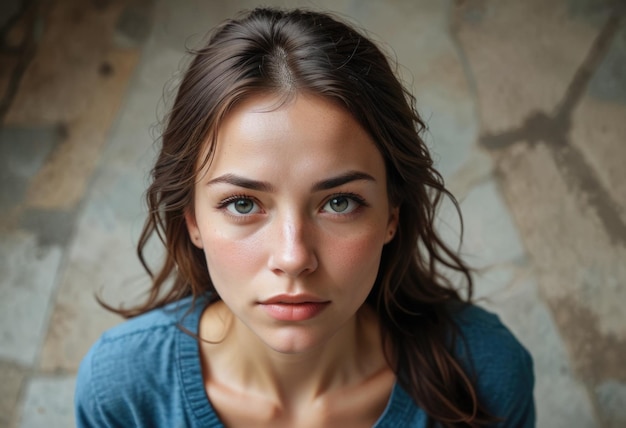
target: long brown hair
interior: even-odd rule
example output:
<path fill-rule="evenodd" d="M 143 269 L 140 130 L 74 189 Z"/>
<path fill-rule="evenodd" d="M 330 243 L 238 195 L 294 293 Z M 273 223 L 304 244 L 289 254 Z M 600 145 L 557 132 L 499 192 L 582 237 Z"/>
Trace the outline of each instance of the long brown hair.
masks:
<path fill-rule="evenodd" d="M 471 297 L 472 281 L 469 269 L 451 248 L 444 243 L 434 228 L 436 209 L 444 196 L 456 202 L 446 189 L 421 136 L 426 126 L 416 111 L 414 98 L 403 86 L 395 75 L 388 59 L 374 43 L 354 28 L 326 14 L 300 10 L 256 9 L 215 28 L 206 46 L 192 52 L 192 61 L 181 83 L 162 136 L 162 147 L 152 174 L 152 183 L 147 191 L 149 214 L 138 245 L 140 259 L 154 281 L 146 303 L 134 308 L 113 310 L 124 316 L 131 317 L 188 296 L 198 297 L 214 290 L 202 251 L 194 246 L 188 236 L 184 215 L 192 207 L 198 160 L 208 147 L 207 162 L 214 149 L 216 131 L 224 117 L 235 103 L 258 92 L 272 92 L 289 96 L 301 91 L 332 99 L 344 106 L 373 138 L 385 161 L 390 202 L 400 207 L 398 228 L 395 238 L 384 248 L 378 276 L 367 301 L 379 314 L 385 348 L 391 350 L 387 358 L 401 385 L 434 421 L 445 426 L 480 426 L 491 420 L 479 400 L 471 373 L 466 373 L 454 356 L 454 347 L 459 333 L 451 316 L 451 307 L 462 305 L 464 300 L 442 270 L 459 272 L 467 284 L 466 301 Z M 155 274 L 151 271 L 144 257 L 145 245 L 156 233 L 167 249 L 164 263 Z"/>

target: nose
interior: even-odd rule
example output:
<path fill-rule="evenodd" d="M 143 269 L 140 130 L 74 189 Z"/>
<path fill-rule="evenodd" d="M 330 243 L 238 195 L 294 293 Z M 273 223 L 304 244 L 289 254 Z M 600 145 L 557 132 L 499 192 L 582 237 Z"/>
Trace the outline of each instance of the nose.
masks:
<path fill-rule="evenodd" d="M 271 235 L 268 239 L 272 240 L 271 247 L 272 248 L 268 263 L 269 268 L 277 275 L 284 275 L 295 278 L 303 275 L 307 275 L 315 271 L 318 266 L 318 260 L 315 253 L 313 233 L 310 226 L 305 219 L 299 218 L 295 215 L 291 215 L 281 220 L 277 219 Z"/>

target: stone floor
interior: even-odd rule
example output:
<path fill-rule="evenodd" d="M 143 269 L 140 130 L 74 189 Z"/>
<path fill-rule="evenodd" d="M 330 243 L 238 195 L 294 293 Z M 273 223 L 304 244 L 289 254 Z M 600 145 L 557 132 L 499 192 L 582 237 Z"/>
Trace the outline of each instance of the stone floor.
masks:
<path fill-rule="evenodd" d="M 626 299 L 626 105 L 626 22 L 624 1 L 602 0 L 391 0 L 387 1 L 313 0 L 262 3 L 333 9 L 369 30 L 399 60 L 404 78 L 411 85 L 430 128 L 428 140 L 451 189 L 462 203 L 466 233 L 463 250 L 469 262 L 480 268 L 476 290 L 482 304 L 497 312 L 533 354 L 537 381 L 535 393 L 539 427 L 626 427 L 626 318 L 622 307 Z M 0 1 L 0 353 L 0 427 L 73 427 L 72 403 L 74 379 L 79 360 L 104 329 L 121 321 L 97 306 L 95 293 L 112 302 L 136 299 L 147 284 L 133 249 L 144 217 L 141 198 L 154 152 L 153 143 L 186 47 L 198 43 L 211 27 L 239 10 L 256 6 L 257 1 L 78 0 Z M 442 210 L 442 232 L 450 237 L 457 228 L 448 209 Z"/>

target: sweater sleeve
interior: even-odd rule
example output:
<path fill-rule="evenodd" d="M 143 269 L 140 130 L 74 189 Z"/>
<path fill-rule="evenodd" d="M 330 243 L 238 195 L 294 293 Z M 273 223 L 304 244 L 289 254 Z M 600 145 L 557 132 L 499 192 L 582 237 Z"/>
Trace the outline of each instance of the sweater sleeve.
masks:
<path fill-rule="evenodd" d="M 535 427 L 535 407 L 533 395 L 534 383 L 533 363 L 530 354 L 508 329 L 501 322 L 497 316 L 477 307 L 466 309 L 470 313 L 461 315 L 459 325 L 464 336 L 468 354 L 461 350 L 468 373 L 474 373 L 476 377 L 476 384 L 479 397 L 491 414 L 500 420 L 492 427 L 523 428 Z"/>
<path fill-rule="evenodd" d="M 102 386 L 95 381 L 93 374 L 93 360 L 96 344 L 83 359 L 80 365 L 77 376 L 74 401 L 76 424 L 77 428 L 113 427 L 117 425 L 111 421 L 107 421 L 102 412 L 98 400 L 98 392 Z"/>
<path fill-rule="evenodd" d="M 172 342 L 172 332 L 166 328 L 155 326 L 149 330 L 139 330 L 124 335 L 124 328 L 128 325 L 122 325 L 120 329 L 106 333 L 94 345 L 84 358 L 78 372 L 75 393 L 75 411 L 77 428 L 105 428 L 148 427 L 153 428 L 175 426 L 172 421 L 182 418 L 183 407 L 180 402 L 177 384 L 173 377 Z"/>
<path fill-rule="evenodd" d="M 127 321 L 105 332 L 85 356 L 78 371 L 75 392 L 75 415 L 78 428 L 103 427 L 107 428 L 144 427 L 148 428 L 190 426 L 196 426 L 192 421 L 179 374 L 177 339 L 184 334 L 178 327 L 179 313 L 163 309 L 159 309 Z M 200 369 L 194 381 L 199 385 L 202 398 L 206 400 Z M 193 350 L 197 349 L 195 339 L 190 338 Z"/>
<path fill-rule="evenodd" d="M 479 379 L 479 388 L 482 398 L 493 415 L 501 419 L 499 423 L 495 424 L 496 427 L 516 427 L 531 428 L 535 426 L 535 408 L 533 395 L 534 383 L 534 377 L 532 360 L 529 354 L 517 340 L 509 344 L 500 344 L 498 348 L 494 349 L 497 358 L 504 358 L 500 363 L 492 362 L 493 371 L 489 373 L 484 372 Z"/>

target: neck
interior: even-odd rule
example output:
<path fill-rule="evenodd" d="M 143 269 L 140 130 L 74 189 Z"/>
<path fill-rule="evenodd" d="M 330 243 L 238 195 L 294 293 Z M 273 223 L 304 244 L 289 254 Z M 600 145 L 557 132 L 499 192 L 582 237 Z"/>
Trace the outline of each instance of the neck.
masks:
<path fill-rule="evenodd" d="M 209 327 L 203 330 L 214 333 L 208 340 L 216 341 L 220 338 L 215 335 L 221 328 L 221 341 L 214 344 L 203 344 L 203 358 L 207 364 L 206 368 L 211 380 L 263 396 L 274 402 L 286 407 L 296 406 L 300 403 L 311 403 L 331 390 L 356 383 L 373 375 L 386 367 L 380 343 L 380 336 L 376 316 L 369 308 L 364 307 L 333 336 L 324 343 L 305 352 L 293 353 L 281 353 L 271 348 L 264 343 L 240 321 L 232 315 L 223 303 L 218 302 L 213 310 L 207 310 L 202 322 Z"/>

